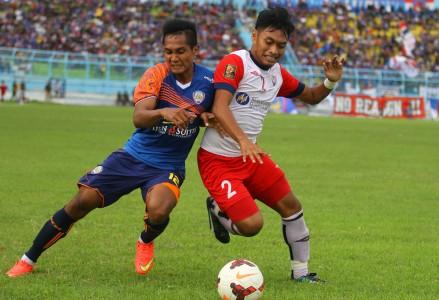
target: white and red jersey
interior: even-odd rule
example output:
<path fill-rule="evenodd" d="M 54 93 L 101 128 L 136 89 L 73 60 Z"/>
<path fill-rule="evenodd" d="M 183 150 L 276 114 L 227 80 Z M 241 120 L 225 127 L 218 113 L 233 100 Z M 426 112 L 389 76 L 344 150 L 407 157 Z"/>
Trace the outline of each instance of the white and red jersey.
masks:
<path fill-rule="evenodd" d="M 245 132 L 249 139 L 255 143 L 258 136 L 262 130 L 264 118 L 267 114 L 272 103 L 277 96 L 280 96 L 292 98 L 301 94 L 305 86 L 281 66 L 277 63 L 268 69 L 264 69 L 255 62 L 248 50 L 239 50 L 227 55 L 221 60 L 216 68 L 214 75 L 214 83 L 215 89 L 225 89 L 230 91 L 234 95 L 230 104 L 230 108 L 240 128 Z M 239 145 L 230 137 L 222 138 L 215 129 L 210 128 L 206 128 L 201 147 L 209 152 L 229 157 L 241 156 Z"/>

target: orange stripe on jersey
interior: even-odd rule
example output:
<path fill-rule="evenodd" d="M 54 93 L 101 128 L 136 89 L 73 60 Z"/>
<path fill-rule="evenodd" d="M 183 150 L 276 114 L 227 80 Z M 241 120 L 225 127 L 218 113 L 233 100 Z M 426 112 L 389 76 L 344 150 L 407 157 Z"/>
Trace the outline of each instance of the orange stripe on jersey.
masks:
<path fill-rule="evenodd" d="M 204 110 L 192 100 L 183 96 L 178 94 L 172 87 L 165 83 L 164 82 L 160 93 L 160 100 L 162 100 L 181 108 L 187 109 L 197 114 L 201 114 Z"/>
<path fill-rule="evenodd" d="M 165 95 L 169 96 L 175 103 L 180 103 L 179 107 L 180 106 L 184 106 L 189 104 L 189 106 L 192 102 L 191 100 L 187 98 L 182 95 L 177 93 L 169 84 L 165 83 L 164 83 L 162 87 L 161 93 L 160 96 Z"/>
<path fill-rule="evenodd" d="M 197 106 L 186 103 L 182 104 L 182 103 L 176 101 L 171 97 L 162 97 L 161 100 L 175 105 L 178 107 L 194 112 L 196 114 L 200 114 L 204 111 L 198 108 L 197 107 Z"/>
<path fill-rule="evenodd" d="M 142 76 L 137 85 L 134 92 L 134 97 L 133 99 L 134 103 L 149 97 L 158 97 L 163 81 L 169 72 L 169 68 L 167 64 L 162 63 L 153 66 L 153 67 L 147 69 Z"/>

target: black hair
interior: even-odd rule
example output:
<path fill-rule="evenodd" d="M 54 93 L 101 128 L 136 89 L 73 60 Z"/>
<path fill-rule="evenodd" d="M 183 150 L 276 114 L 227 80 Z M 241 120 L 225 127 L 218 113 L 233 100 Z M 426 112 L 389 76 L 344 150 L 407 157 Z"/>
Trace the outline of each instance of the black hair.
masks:
<path fill-rule="evenodd" d="M 166 21 L 163 26 L 162 31 L 162 44 L 166 36 L 172 34 L 184 34 L 186 37 L 186 41 L 189 46 L 193 47 L 197 45 L 197 34 L 196 27 L 194 23 L 186 20 L 178 19 L 171 19 L 173 20 Z"/>
<path fill-rule="evenodd" d="M 274 7 L 272 8 L 266 9 L 260 12 L 256 21 L 255 28 L 256 30 L 263 29 L 270 27 L 281 30 L 286 34 L 289 39 L 290 34 L 294 31 L 294 26 L 291 21 L 291 17 L 286 9 L 281 7 Z"/>

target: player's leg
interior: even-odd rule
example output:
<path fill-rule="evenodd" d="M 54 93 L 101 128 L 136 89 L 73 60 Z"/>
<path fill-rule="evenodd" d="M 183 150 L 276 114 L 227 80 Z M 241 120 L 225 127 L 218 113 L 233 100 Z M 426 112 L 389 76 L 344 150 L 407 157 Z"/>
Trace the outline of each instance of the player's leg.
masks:
<path fill-rule="evenodd" d="M 250 182 L 252 189 L 251 191 L 254 196 L 279 213 L 282 219 L 282 230 L 284 239 L 289 248 L 292 269 L 291 278 L 300 281 L 304 281 L 315 282 L 319 280 L 315 274 L 308 271 L 308 264 L 310 253 L 309 231 L 304 220 L 303 211 L 300 202 L 291 190 L 290 186 L 281 169 L 267 156 L 264 159 L 264 164 L 260 166 Z M 272 179 L 261 180 L 261 174 L 271 174 L 265 178 L 271 178 Z"/>
<path fill-rule="evenodd" d="M 133 158 L 123 151 L 119 150 L 109 155 L 104 162 L 80 178 L 78 183 L 79 191 L 66 205 L 65 207 L 56 212 L 50 220 L 45 224 L 36 237 L 31 248 L 25 254 L 19 262 L 7 273 L 10 277 L 14 277 L 27 274 L 32 271 L 32 266 L 38 259 L 41 254 L 60 239 L 65 237 L 72 225 L 95 208 L 108 206 L 114 203 L 122 196 L 128 193 L 139 186 L 139 181 L 138 176 L 130 176 L 134 171 L 137 161 L 132 162 Z"/>
<path fill-rule="evenodd" d="M 171 213 L 178 201 L 180 194 L 179 183 L 183 181 L 180 176 L 177 183 L 163 182 L 154 184 L 152 187 L 148 188 L 145 197 L 145 203 L 146 205 L 144 221 L 145 226 L 139 237 L 136 246 L 136 255 L 135 264 L 136 272 L 141 275 L 145 275 L 150 271 L 154 264 L 154 240 L 162 233 L 163 233 L 169 223 Z M 177 176 L 175 173 L 166 173 L 166 178 L 169 180 L 171 174 Z"/>
<path fill-rule="evenodd" d="M 221 223 L 220 218 L 224 218 L 223 222 L 228 223 L 230 219 L 227 215 L 220 211 L 218 205 L 215 201 L 213 197 L 208 196 L 206 200 L 206 205 L 208 216 L 210 230 L 214 233 L 216 239 L 222 243 L 230 243 L 230 236 L 229 232 L 223 224 Z M 229 230 L 233 230 L 232 228 Z"/>
<path fill-rule="evenodd" d="M 221 207 L 213 197 L 208 197 L 208 208 L 211 218 L 215 218 L 228 233 L 249 237 L 256 235 L 263 228 L 263 218 L 252 196 L 247 192 L 241 192 L 241 194 L 246 193 L 246 196 L 241 198 L 232 205 L 229 205 Z M 221 195 L 217 195 L 215 199 L 221 199 Z M 217 235 L 218 228 L 213 232 Z M 217 239 L 224 243 L 223 241 L 216 236 Z"/>
<path fill-rule="evenodd" d="M 102 200 L 96 191 L 88 188 L 82 187 L 79 191 L 66 205 L 66 206 L 57 211 L 43 226 L 35 238 L 32 245 L 26 253 L 22 257 L 7 273 L 8 276 L 15 277 L 25 275 L 33 270 L 33 267 L 42 253 L 58 241 L 66 236 L 73 224 L 94 209 L 101 205 Z"/>
<path fill-rule="evenodd" d="M 322 281 L 317 277 L 316 273 L 309 273 L 308 267 L 308 263 L 310 256 L 310 238 L 309 231 L 306 225 L 302 208 L 299 201 L 292 191 L 271 207 L 278 212 L 282 218 L 282 230 L 284 239 L 288 246 L 289 247 L 292 271 L 290 278 L 300 282 L 309 282 L 313 283 Z M 283 185 L 288 184 L 285 178 L 280 181 L 284 181 Z"/>
<path fill-rule="evenodd" d="M 242 164 L 242 157 L 226 157 L 213 154 L 203 149 L 199 149 L 197 158 L 200 174 L 204 184 L 211 196 L 206 199 L 210 226 L 218 240 L 223 243 L 228 243 L 230 239 L 229 233 L 246 236 L 252 236 L 258 233 L 261 229 L 263 225 L 263 220 L 258 208 L 244 183 L 245 179 L 251 174 L 254 167 L 252 163 Z"/>
<path fill-rule="evenodd" d="M 310 242 L 309 231 L 306 225 L 302 209 L 300 203 L 293 193 L 291 191 L 279 201 L 270 206 L 279 213 L 282 218 L 282 231 L 284 239 L 289 248 L 292 271 L 291 277 L 294 279 L 303 278 L 309 274 L 308 267 L 308 263 L 310 255 Z M 283 184 L 287 184 L 285 179 L 282 178 Z"/>

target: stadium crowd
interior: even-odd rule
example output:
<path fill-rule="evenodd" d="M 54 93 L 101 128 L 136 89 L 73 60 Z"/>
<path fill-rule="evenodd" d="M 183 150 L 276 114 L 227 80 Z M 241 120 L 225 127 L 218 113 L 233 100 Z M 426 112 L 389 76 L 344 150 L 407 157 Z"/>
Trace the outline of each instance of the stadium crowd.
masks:
<path fill-rule="evenodd" d="M 319 8 L 309 8 L 305 1 L 294 7 L 289 7 L 290 13 L 294 16 L 295 32 L 291 39 L 292 46 L 302 64 L 311 65 L 317 65 L 325 55 L 335 53 L 347 57 L 346 66 L 357 68 L 395 68 L 394 57 L 404 57 L 414 61 L 414 67 L 424 71 L 439 72 L 439 18 L 439 10 L 429 10 L 389 11 L 382 7 L 378 8 L 371 5 L 368 9 L 355 11 L 340 3 L 328 3 Z"/>
<path fill-rule="evenodd" d="M 13 1 L 0 1 L 0 45 L 10 47 L 68 51 L 83 53 L 141 56 L 149 55 L 160 56 L 160 29 L 164 20 L 169 17 L 188 18 L 197 22 L 199 31 L 200 59 L 218 60 L 225 54 L 245 47 L 237 31 L 235 20 L 239 18 L 244 24 L 253 24 L 256 13 L 249 4 L 242 13 L 226 0 L 222 4 L 187 2 L 175 3 L 171 0 L 156 1 L 136 0 L 113 0 L 107 1 L 93 0 L 61 1 L 11 0 Z M 439 21 L 439 10 L 432 10 L 389 11 L 383 8 L 371 7 L 361 10 L 354 10 L 341 3 L 329 2 L 318 8 L 308 7 L 305 0 L 296 5 L 288 7 L 293 16 L 296 29 L 291 38 L 291 44 L 301 64 L 318 66 L 326 55 L 336 53 L 346 57 L 346 66 L 357 68 L 381 68 L 398 69 L 398 63 L 407 63 L 417 70 L 439 72 Z M 268 5 L 277 5 L 279 1 L 268 1 Z"/>
<path fill-rule="evenodd" d="M 175 4 L 171 1 L 121 0 L 102 1 L 98 0 L 85 0 L 69 1 L 57 0 L 47 1 L 25 0 L 13 0 L 11 1 L 0 1 L 0 45 L 6 47 L 27 48 L 91 53 L 96 54 L 114 54 L 135 56 L 160 55 L 160 29 L 165 19 L 169 17 L 187 18 L 197 21 L 201 49 L 200 58 L 219 59 L 226 53 L 244 47 L 235 29 L 235 11 L 232 5 L 201 4 L 194 2 L 193 4 L 181 3 Z"/>

